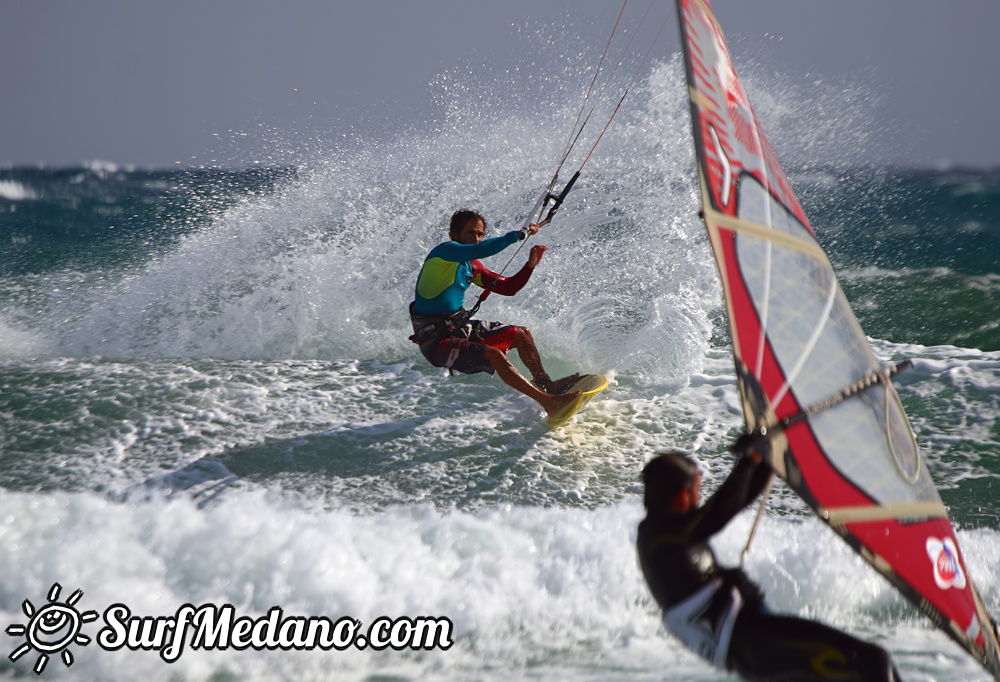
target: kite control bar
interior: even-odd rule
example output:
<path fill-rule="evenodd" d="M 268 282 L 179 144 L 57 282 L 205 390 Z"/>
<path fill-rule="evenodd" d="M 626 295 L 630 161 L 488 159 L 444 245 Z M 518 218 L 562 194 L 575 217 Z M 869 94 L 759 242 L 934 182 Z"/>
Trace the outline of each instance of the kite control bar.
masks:
<path fill-rule="evenodd" d="M 526 238 L 529 234 L 528 228 L 536 212 L 541 215 L 550 201 L 554 201 L 545 218 L 539 223 L 539 227 L 547 225 L 553 218 L 556 212 L 562 204 L 580 175 L 578 170 L 557 196 L 549 191 L 557 180 L 555 175 L 545 192 L 540 196 L 521 229 L 523 242 L 508 262 L 500 271 L 501 276 L 526 243 Z M 477 313 L 483 301 L 488 297 L 492 290 L 485 286 L 472 309 L 465 314 L 467 320 Z"/>
<path fill-rule="evenodd" d="M 559 196 L 549 193 L 542 208 L 543 211 L 545 206 L 550 200 L 554 200 L 554 202 L 545 218 L 540 224 L 541 227 L 551 222 L 555 214 L 562 204 L 580 175 L 580 171 L 577 171 L 571 178 L 560 193 Z"/>

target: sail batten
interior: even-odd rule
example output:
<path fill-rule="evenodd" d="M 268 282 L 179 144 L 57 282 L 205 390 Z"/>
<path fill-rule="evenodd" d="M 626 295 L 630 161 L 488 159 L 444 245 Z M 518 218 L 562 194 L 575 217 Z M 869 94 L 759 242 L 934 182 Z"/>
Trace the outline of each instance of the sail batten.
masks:
<path fill-rule="evenodd" d="M 769 461 L 776 473 L 851 547 L 934 622 L 1000 680 L 1000 647 L 990 618 L 968 572 L 951 521 L 921 457 L 900 399 L 872 350 L 838 282 L 834 270 L 773 151 L 733 65 L 726 40 L 708 0 L 677 0 L 703 218 L 722 284 L 741 401 L 748 430 L 772 426 L 794 417 L 773 441 Z M 853 386 L 848 397 L 829 402 L 829 398 Z M 806 413 L 806 406 L 819 404 L 824 408 Z"/>

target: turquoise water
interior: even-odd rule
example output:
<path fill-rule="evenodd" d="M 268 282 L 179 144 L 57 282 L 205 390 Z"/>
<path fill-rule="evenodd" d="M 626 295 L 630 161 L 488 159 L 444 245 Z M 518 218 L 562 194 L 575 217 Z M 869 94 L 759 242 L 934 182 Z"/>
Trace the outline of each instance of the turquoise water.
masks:
<path fill-rule="evenodd" d="M 82 592 L 81 611 L 125 602 L 136 615 L 171 616 L 183 604 L 229 604 L 256 618 L 275 605 L 294 615 L 356 618 L 445 616 L 455 624 L 455 644 L 447 651 L 189 651 L 169 665 L 154 651 L 102 651 L 95 642 L 72 646 L 73 666 L 53 657 L 42 675 L 53 679 L 658 680 L 724 680 L 666 636 L 635 564 L 634 534 L 641 512 L 638 472 L 653 450 L 677 447 L 695 452 L 712 487 L 731 465 L 723 450 L 742 424 L 714 264 L 699 220 L 684 91 L 676 62 L 659 66 L 609 133 L 561 213 L 538 239 L 551 247 L 527 288 L 514 299 L 489 298 L 481 313 L 531 327 L 550 374 L 603 371 L 613 385 L 563 430 L 549 431 L 537 405 L 485 375 L 453 377 L 426 364 L 406 338 L 413 278 L 426 252 L 444 238 L 449 213 L 468 204 L 487 214 L 493 236 L 518 225 L 546 180 L 544 169 L 526 171 L 525 158 L 557 159 L 563 141 L 531 116 L 492 107 L 460 88 L 434 125 L 322 148 L 290 165 L 265 169 L 148 171 L 95 164 L 70 169 L 0 168 L 0 596 L 0 625 L 24 623 L 23 600 L 42 605 L 53 582 Z M 968 564 L 991 611 L 1000 612 L 998 513 L 1000 344 L 995 296 L 1000 285 L 1000 172 L 894 170 L 835 158 L 825 164 L 789 164 L 789 174 L 879 357 L 916 361 L 896 382 L 926 458 L 959 531 Z M 907 680 L 984 680 L 986 675 L 782 489 L 775 494 L 746 565 L 777 610 L 815 617 L 888 646 Z M 751 519 L 740 516 L 715 544 L 723 561 L 737 562 Z M 30 676 L 36 653 L 13 663 L 0 657 L 3 674 Z M 25 639 L 4 634 L 11 652 Z"/>

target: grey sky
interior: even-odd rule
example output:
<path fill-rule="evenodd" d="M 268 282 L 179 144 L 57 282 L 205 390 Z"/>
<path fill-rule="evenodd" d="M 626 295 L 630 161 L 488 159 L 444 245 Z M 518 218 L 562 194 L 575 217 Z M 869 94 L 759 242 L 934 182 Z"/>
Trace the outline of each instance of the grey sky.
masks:
<path fill-rule="evenodd" d="M 428 83 L 437 74 L 473 59 L 501 63 L 514 59 L 520 47 L 513 26 L 568 25 L 600 51 L 621 5 L 617 0 L 366 0 L 362 2 L 230 0 L 44 0 L 0 0 L 0 163 L 66 165 L 97 159 L 146 167 L 168 167 L 211 162 L 216 133 L 249 129 L 260 123 L 294 129 L 311 118 L 313 125 L 376 118 L 384 114 L 397 121 L 419 115 L 428 98 Z M 788 78 L 805 82 L 818 78 L 861 79 L 880 95 L 876 114 L 890 122 L 884 146 L 895 161 L 923 165 L 942 163 L 1000 167 L 1000 137 L 994 130 L 1000 111 L 1000 58 L 994 44 L 1000 24 L 1000 2 L 993 0 L 715 0 L 713 4 L 739 61 L 746 59 Z M 672 19 L 655 56 L 663 58 L 678 49 L 676 19 Z M 631 0 L 628 11 L 642 14 L 648 2 Z M 652 13 L 661 17 L 670 5 L 659 0 Z"/>

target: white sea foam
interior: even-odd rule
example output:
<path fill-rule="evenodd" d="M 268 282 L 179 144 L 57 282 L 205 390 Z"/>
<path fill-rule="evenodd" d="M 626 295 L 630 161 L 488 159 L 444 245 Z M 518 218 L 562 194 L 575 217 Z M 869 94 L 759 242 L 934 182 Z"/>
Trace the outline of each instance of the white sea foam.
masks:
<path fill-rule="evenodd" d="M 23 201 L 37 198 L 35 192 L 21 183 L 10 180 L 0 180 L 0 198 L 6 199 L 12 201 Z"/>
<path fill-rule="evenodd" d="M 5 360 L 34 357 L 51 352 L 52 345 L 46 341 L 36 332 L 26 330 L 10 323 L 0 313 L 0 360 Z"/>
<path fill-rule="evenodd" d="M 105 175 L 106 174 L 112 174 L 122 172 L 131 172 L 137 169 L 132 165 L 120 165 L 110 161 L 96 159 L 83 162 L 81 165 L 86 169 L 94 173 Z"/>
<path fill-rule="evenodd" d="M 360 515 L 295 506 L 260 491 L 234 494 L 206 510 L 183 498 L 119 504 L 91 494 L 6 494 L 0 501 L 0 564 L 6 578 L 0 596 L 0 626 L 26 622 L 21 601 L 44 605 L 51 584 L 60 583 L 65 594 L 83 589 L 77 608 L 102 613 L 113 603 L 124 603 L 138 616 L 172 616 L 182 604 L 233 604 L 239 614 L 256 617 L 279 605 L 287 615 L 353 617 L 369 623 L 378 616 L 433 615 L 452 619 L 456 643 L 450 650 L 419 653 L 349 649 L 343 652 L 186 651 L 178 662 L 168 666 L 154 652 L 104 651 L 95 643 L 71 647 L 76 662 L 68 669 L 56 657 L 47 664 L 63 679 L 202 679 L 223 673 L 238 679 L 319 678 L 364 679 L 374 675 L 418 679 L 512 679 L 572 673 L 582 679 L 644 679 L 652 672 L 671 680 L 723 679 L 665 635 L 635 562 L 634 536 L 641 509 L 636 499 L 596 510 L 507 507 L 468 513 L 416 505 Z M 814 520 L 803 522 L 777 517 L 764 521 L 749 557 L 748 571 L 761 582 L 776 610 L 810 616 L 854 632 L 906 632 L 896 643 L 918 636 L 934 650 L 952 651 L 943 634 L 931 632 L 891 588 Z M 915 659 L 939 681 L 985 679 L 967 657 L 939 661 L 917 651 L 903 651 L 903 663 Z M 959 535 L 984 556 L 970 559 L 970 570 L 980 575 L 1000 549 L 1000 534 L 992 530 Z M 714 543 L 721 558 L 729 562 L 740 552 L 751 519 L 747 513 Z M 981 584 L 987 604 L 995 608 L 999 597 L 995 583 Z M 94 638 L 103 621 L 84 627 L 84 633 Z"/>

